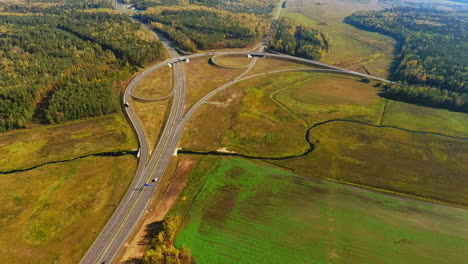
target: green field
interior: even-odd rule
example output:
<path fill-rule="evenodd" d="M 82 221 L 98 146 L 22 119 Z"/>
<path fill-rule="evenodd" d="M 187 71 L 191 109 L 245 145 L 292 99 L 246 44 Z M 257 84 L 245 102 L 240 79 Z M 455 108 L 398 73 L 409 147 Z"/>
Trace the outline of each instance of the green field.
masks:
<path fill-rule="evenodd" d="M 468 113 L 455 112 L 443 109 L 438 109 L 393 101 L 389 101 L 389 104 L 387 105 L 385 114 L 382 120 L 382 124 L 392 126 L 399 126 L 414 130 L 429 131 L 452 136 L 468 138 Z"/>
<path fill-rule="evenodd" d="M 184 245 L 191 249 L 197 263 L 393 263 L 465 263 L 466 257 L 464 250 L 468 237 L 465 231 L 465 224 L 468 219 L 468 211 L 398 197 L 325 181 L 312 180 L 258 163 L 233 158 L 221 160 L 213 165 L 216 169 L 206 171 L 200 170 L 190 177 L 207 177 L 205 181 L 192 204 L 176 241 L 177 246 Z"/>
<path fill-rule="evenodd" d="M 356 123 L 342 122 L 333 122 L 313 128 L 310 134 L 310 141 L 316 145 L 314 151 L 304 157 L 281 160 L 272 162 L 300 174 L 336 180 L 430 199 L 467 206 L 468 202 L 468 184 L 466 180 L 468 168 L 468 141 L 459 140 L 433 135 L 418 134 L 391 128 L 379 128 Z"/>
<path fill-rule="evenodd" d="M 84 120 L 69 122 L 62 125 L 44 126 L 28 129 L 16 130 L 0 134 L 0 171 L 6 171 L 23 169 L 53 161 L 65 160 L 96 153 L 136 149 L 137 143 L 134 137 L 133 132 L 122 114 L 114 114 L 101 117 L 91 118 Z"/>
<path fill-rule="evenodd" d="M 468 141 L 431 134 L 425 132 L 468 138 L 468 114 L 401 103 L 378 97 L 381 88 L 374 87 L 375 82 L 364 83 L 353 77 L 327 73 L 297 72 L 267 75 L 250 79 L 235 85 L 216 96 L 201 108 L 190 121 L 182 139 L 181 147 L 202 151 L 230 151 L 252 157 L 290 158 L 284 160 L 270 161 L 280 166 L 296 171 L 300 174 L 335 180 L 431 200 L 463 206 L 468 205 L 468 187 L 465 182 L 468 160 Z M 312 129 L 310 141 L 315 145 L 315 151 L 304 156 L 292 158 L 304 153 L 310 148 L 305 136 L 308 128 L 332 120 L 350 120 L 358 123 L 333 122 Z M 265 68 L 270 71 L 275 68 Z"/>
<path fill-rule="evenodd" d="M 375 0 L 364 1 L 352 0 L 331 0 L 327 1 L 311 0 L 288 0 L 286 10 L 282 11 L 282 16 L 290 18 L 294 20 L 299 24 L 308 25 L 321 30 L 327 34 L 331 40 L 332 46 L 331 51 L 321 61 L 365 73 L 367 71 L 372 75 L 383 77 L 387 77 L 389 73 L 389 69 L 393 58 L 394 47 L 396 43 L 394 39 L 377 33 L 360 30 L 343 22 L 344 18 L 359 10 L 380 10 L 381 8 Z"/>
<path fill-rule="evenodd" d="M 0 263 L 77 263 L 94 240 L 104 226 L 130 184 L 136 169 L 137 159 L 131 156 L 120 157 L 90 157 L 68 162 L 54 164 L 19 173 L 1 175 L 0 182 L 2 189 L 0 196 L 0 221 L 2 228 L 0 235 Z"/>

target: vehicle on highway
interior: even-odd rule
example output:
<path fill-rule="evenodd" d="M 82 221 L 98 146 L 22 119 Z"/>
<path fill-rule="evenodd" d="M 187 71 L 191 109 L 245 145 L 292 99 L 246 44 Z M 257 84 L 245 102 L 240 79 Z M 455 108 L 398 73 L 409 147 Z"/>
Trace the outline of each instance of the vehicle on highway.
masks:
<path fill-rule="evenodd" d="M 129 103 L 127 102 L 125 102 L 124 105 L 125 107 L 129 107 Z"/>
<path fill-rule="evenodd" d="M 158 179 L 159 178 L 154 178 L 153 177 L 152 182 L 156 182 Z"/>

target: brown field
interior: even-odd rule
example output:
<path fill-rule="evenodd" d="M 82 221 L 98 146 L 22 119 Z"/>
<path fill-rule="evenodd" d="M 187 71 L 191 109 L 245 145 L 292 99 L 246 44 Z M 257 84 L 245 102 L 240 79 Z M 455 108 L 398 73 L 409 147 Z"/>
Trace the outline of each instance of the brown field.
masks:
<path fill-rule="evenodd" d="M 134 105 L 135 113 L 138 118 L 147 138 L 149 150 L 153 150 L 158 140 L 165 121 L 165 117 L 169 110 L 168 106 L 170 106 L 170 99 L 162 101 L 150 102 L 140 102 L 136 100 L 132 99 L 130 104 Z"/>
<path fill-rule="evenodd" d="M 268 96 L 273 90 L 295 85 L 307 79 L 314 78 L 314 74 L 307 73 L 285 74 L 275 74 L 275 79 L 270 76 L 266 76 L 245 81 L 235 85 L 214 97 L 209 103 L 202 106 L 192 118 L 185 130 L 182 139 L 182 147 L 204 150 L 214 150 L 225 147 L 233 151 L 238 151 L 247 155 L 255 155 L 272 157 L 285 153 L 296 154 L 301 152 L 309 145 L 304 145 L 304 135 L 306 127 L 305 123 L 297 118 Z M 286 145 L 286 148 L 281 148 L 280 145 Z"/>
<path fill-rule="evenodd" d="M 137 149 L 137 143 L 134 137 L 133 132 L 126 120 L 121 114 L 113 114 L 101 117 L 91 118 L 85 120 L 73 121 L 62 125 L 44 126 L 29 129 L 15 130 L 0 134 L 0 171 L 5 171 L 29 168 L 33 166 L 49 162 L 69 159 L 95 153 L 123 150 Z"/>
<path fill-rule="evenodd" d="M 164 96 L 168 94 L 173 88 L 173 68 L 166 66 L 157 69 L 146 76 L 141 80 L 140 80 L 135 88 L 135 95 L 146 98 L 156 98 Z"/>
<path fill-rule="evenodd" d="M 372 86 L 374 84 L 366 84 L 353 77 L 345 76 L 334 74 L 320 74 L 317 78 L 274 94 L 273 98 L 277 100 L 303 119 L 306 120 L 309 125 L 333 119 L 345 119 L 362 121 L 374 124 L 378 124 L 383 112 L 385 101 L 377 96 L 379 89 Z"/>
<path fill-rule="evenodd" d="M 378 89 L 369 84 L 363 83 L 354 78 L 335 74 L 326 74 L 307 72 L 298 72 L 294 73 L 282 73 L 263 76 L 247 80 L 233 86 L 220 93 L 199 109 L 192 118 L 185 129 L 181 142 L 181 147 L 208 151 L 223 148 L 246 155 L 266 157 L 275 157 L 301 154 L 308 146 L 304 140 L 304 136 L 307 128 L 316 123 L 338 118 L 363 121 L 375 124 L 379 123 L 384 107 L 385 101 L 377 97 Z M 267 68 L 264 70 L 272 70 L 277 68 Z"/>
<path fill-rule="evenodd" d="M 131 181 L 136 168 L 137 159 L 129 155 L 121 157 L 90 157 L 68 162 L 49 165 L 25 172 L 2 175 L 0 179 L 2 190 L 0 197 L 0 221 L 2 228 L 0 235 L 0 263 L 77 263 L 99 233 L 111 215 Z"/>
<path fill-rule="evenodd" d="M 216 62 L 222 65 L 232 67 L 247 67 L 251 60 L 252 59 L 247 58 L 247 55 L 237 56 L 231 55 L 227 55 L 225 56 L 217 56 L 216 58 Z"/>
<path fill-rule="evenodd" d="M 311 65 L 299 63 L 292 62 L 280 59 L 270 58 L 260 58 L 252 69 L 247 76 L 253 75 L 274 70 L 283 70 L 294 69 L 313 68 Z"/>
<path fill-rule="evenodd" d="M 186 110 L 205 95 L 211 91 L 231 80 L 241 73 L 245 69 L 227 69 L 211 65 L 208 63 L 209 57 L 203 57 L 191 60 L 189 64 L 185 64 L 187 97 L 186 98 Z"/>

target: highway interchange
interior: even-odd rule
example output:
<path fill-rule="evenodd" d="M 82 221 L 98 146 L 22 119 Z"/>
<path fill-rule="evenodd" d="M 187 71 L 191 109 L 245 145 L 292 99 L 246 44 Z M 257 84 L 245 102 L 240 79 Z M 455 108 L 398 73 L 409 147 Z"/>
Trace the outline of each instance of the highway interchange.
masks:
<path fill-rule="evenodd" d="M 239 51 L 233 52 L 225 51 L 193 54 L 184 56 L 179 55 L 168 39 L 158 34 L 160 40 L 170 55 L 169 59 L 146 70 L 136 77 L 127 87 L 123 95 L 124 110 L 137 135 L 140 147 L 140 154 L 138 167 L 134 179 L 125 195 L 114 213 L 93 244 L 79 263 L 85 264 L 104 263 L 112 263 L 118 253 L 139 221 L 146 209 L 160 180 L 164 173 L 176 149 L 178 142 L 187 123 L 198 108 L 219 92 L 232 85 L 247 79 L 262 75 L 288 71 L 321 71 L 336 72 L 388 82 L 387 80 L 310 60 L 281 54 L 262 53 L 274 28 L 272 29 L 261 43 L 254 48 L 259 51 Z M 211 56 L 232 55 L 253 55 L 252 60 L 243 72 L 234 79 L 209 93 L 197 102 L 184 114 L 186 89 L 185 85 L 184 58 L 188 59 Z M 131 97 L 143 101 L 154 101 L 172 98 L 172 102 L 170 111 L 158 142 L 153 151 L 149 150 L 146 136 L 140 123 L 133 110 L 131 104 L 127 106 Z M 153 71 L 161 67 L 167 67 L 169 63 L 174 69 L 174 89 L 165 96 L 158 98 L 144 98 L 135 96 L 133 92 L 138 82 Z M 262 57 L 269 57 L 294 61 L 320 67 L 291 70 L 274 71 L 245 77 Z M 275 16 L 275 21 L 279 17 L 280 7 Z M 155 178 L 160 179 L 155 182 L 150 182 Z"/>

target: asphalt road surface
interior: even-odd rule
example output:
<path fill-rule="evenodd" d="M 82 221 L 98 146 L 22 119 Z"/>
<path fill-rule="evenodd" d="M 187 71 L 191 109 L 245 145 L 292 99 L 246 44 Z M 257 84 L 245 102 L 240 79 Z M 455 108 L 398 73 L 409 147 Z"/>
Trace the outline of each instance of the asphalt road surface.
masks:
<path fill-rule="evenodd" d="M 173 136 L 175 128 L 182 118 L 185 101 L 185 74 L 182 62 L 174 62 L 178 60 L 173 60 L 174 78 L 174 87 L 170 95 L 173 95 L 173 101 L 168 119 L 162 133 L 159 141 L 152 153 L 151 160 L 146 137 L 143 129 L 131 107 L 125 107 L 125 111 L 129 119 L 137 134 L 140 147 L 140 159 L 135 177 L 129 189 L 116 210 L 98 237 L 82 259 L 81 263 L 85 264 L 98 263 L 111 263 L 144 212 L 159 181 L 152 183 L 150 179 L 157 178 L 161 178 L 170 161 L 173 152 L 170 151 L 175 144 Z M 130 83 L 125 92 L 123 98 L 123 104 L 128 103 L 132 92 L 138 82 L 152 71 L 167 64 L 163 63 L 155 66 L 147 70 L 141 74 Z M 172 58 L 180 57 L 167 39 L 159 35 L 161 41 Z M 148 184 L 152 186 L 144 186 Z"/>

